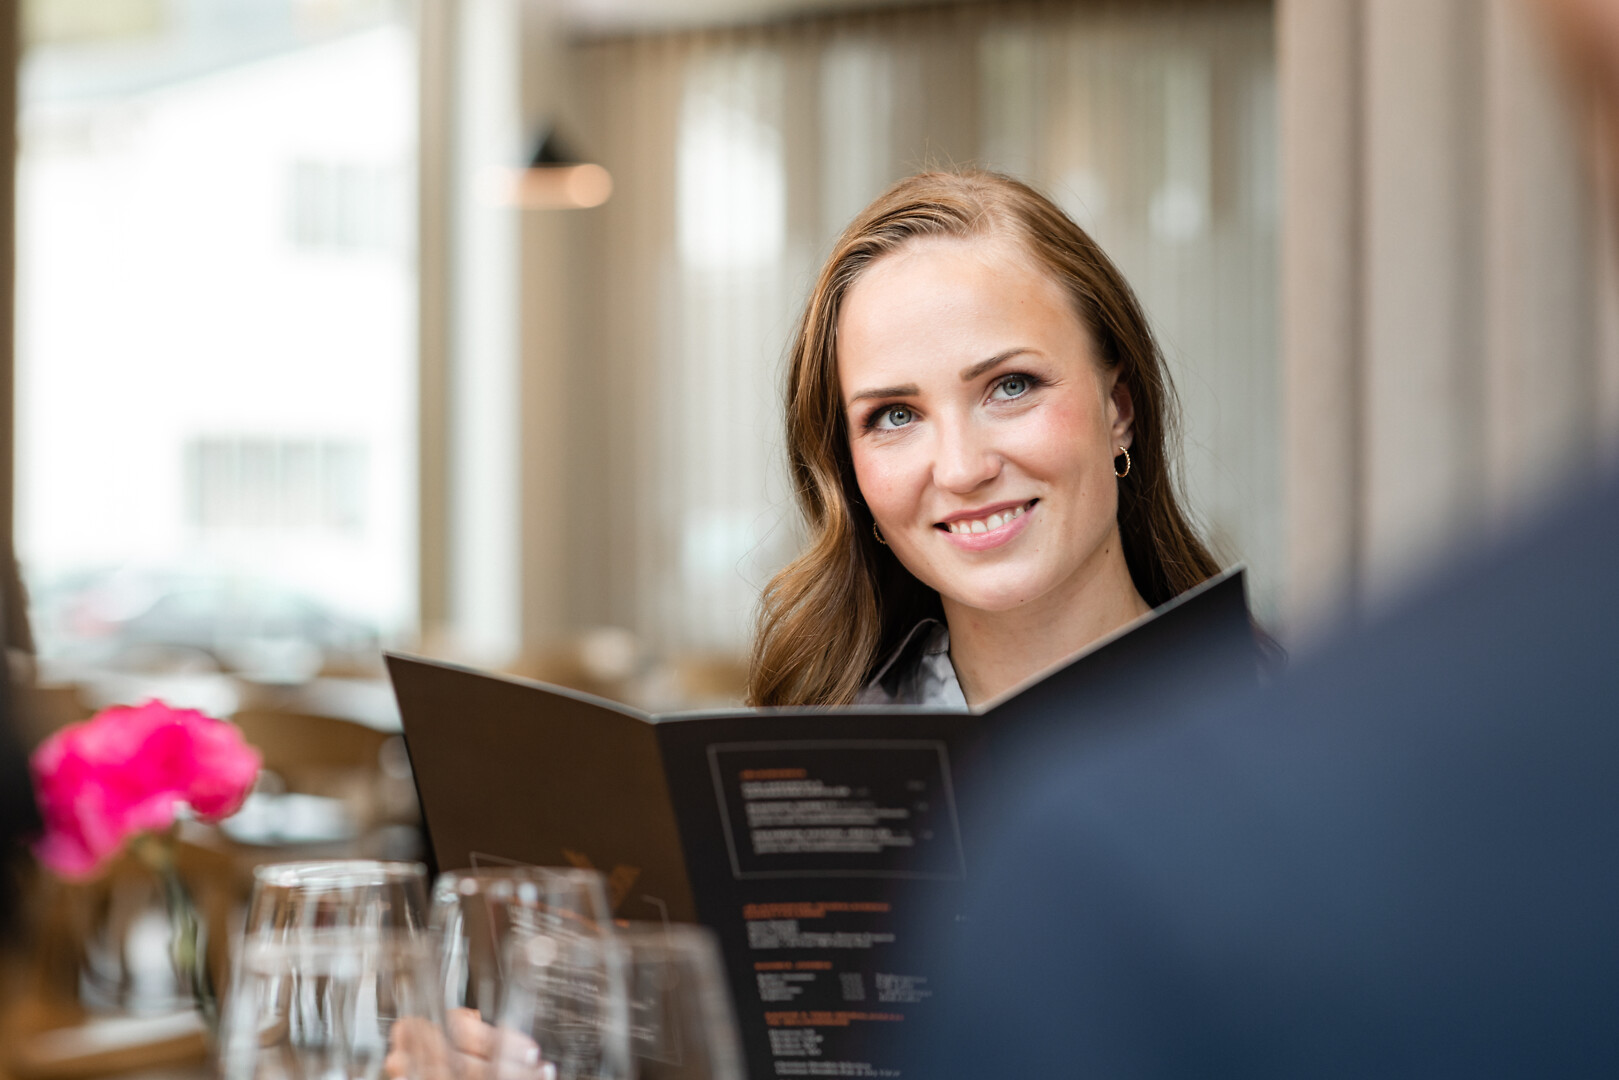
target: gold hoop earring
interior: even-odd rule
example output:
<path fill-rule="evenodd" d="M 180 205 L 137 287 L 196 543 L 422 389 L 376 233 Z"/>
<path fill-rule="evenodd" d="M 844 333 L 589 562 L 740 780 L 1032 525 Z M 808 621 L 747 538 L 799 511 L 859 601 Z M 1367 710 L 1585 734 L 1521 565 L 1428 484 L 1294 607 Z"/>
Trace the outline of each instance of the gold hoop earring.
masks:
<path fill-rule="evenodd" d="M 1125 458 L 1125 467 L 1123 472 L 1119 472 L 1115 461 L 1115 476 L 1122 479 L 1130 473 L 1132 465 L 1130 456 L 1127 448 L 1120 446 L 1118 451 Z"/>
<path fill-rule="evenodd" d="M 884 546 L 888 546 L 886 541 L 881 533 L 877 523 L 873 521 L 872 529 L 875 537 L 878 542 Z"/>

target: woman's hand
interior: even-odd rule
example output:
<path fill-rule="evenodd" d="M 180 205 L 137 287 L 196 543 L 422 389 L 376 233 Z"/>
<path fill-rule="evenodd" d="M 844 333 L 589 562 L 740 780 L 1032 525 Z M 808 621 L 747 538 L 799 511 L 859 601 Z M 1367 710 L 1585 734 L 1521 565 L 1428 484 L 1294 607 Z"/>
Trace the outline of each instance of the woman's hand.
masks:
<path fill-rule="evenodd" d="M 531 1039 L 511 1031 L 502 1031 L 484 1022 L 476 1010 L 461 1008 L 452 1010 L 448 1018 L 449 1042 L 435 1025 L 420 1019 L 404 1019 L 394 1025 L 390 1033 L 390 1049 L 384 1064 L 387 1077 L 415 1080 L 515 1080 L 555 1080 L 555 1066 L 542 1062 L 538 1045 Z"/>

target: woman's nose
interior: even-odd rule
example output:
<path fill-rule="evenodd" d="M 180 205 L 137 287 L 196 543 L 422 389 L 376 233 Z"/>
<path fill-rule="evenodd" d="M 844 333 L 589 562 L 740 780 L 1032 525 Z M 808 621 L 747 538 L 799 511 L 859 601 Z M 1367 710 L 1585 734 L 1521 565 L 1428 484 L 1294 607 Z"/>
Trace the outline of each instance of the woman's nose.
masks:
<path fill-rule="evenodd" d="M 961 493 L 973 491 L 998 475 L 1001 468 L 1001 458 L 984 431 L 970 422 L 946 424 L 940 426 L 934 466 L 934 483 L 946 491 Z"/>

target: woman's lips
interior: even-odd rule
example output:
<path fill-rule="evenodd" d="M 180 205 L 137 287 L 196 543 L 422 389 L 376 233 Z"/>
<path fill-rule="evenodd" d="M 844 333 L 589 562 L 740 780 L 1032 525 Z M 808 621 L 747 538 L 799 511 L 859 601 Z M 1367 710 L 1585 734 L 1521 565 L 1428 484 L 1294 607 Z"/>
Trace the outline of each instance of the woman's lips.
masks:
<path fill-rule="evenodd" d="M 972 519 L 958 518 L 938 526 L 948 540 L 961 550 L 977 552 L 992 549 L 1008 542 L 1022 532 L 1027 526 L 1038 500 L 1031 500 L 1027 503 L 1019 504 Z M 998 524 L 991 527 L 990 522 L 997 520 Z M 984 531 L 975 531 L 981 525 Z"/>

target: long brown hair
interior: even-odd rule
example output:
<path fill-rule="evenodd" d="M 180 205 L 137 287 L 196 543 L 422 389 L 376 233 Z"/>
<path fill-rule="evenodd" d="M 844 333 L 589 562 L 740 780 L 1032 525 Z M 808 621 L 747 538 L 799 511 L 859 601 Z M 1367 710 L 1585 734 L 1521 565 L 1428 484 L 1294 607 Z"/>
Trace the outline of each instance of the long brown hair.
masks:
<path fill-rule="evenodd" d="M 1125 558 L 1136 588 L 1147 603 L 1156 607 L 1219 571 L 1218 565 L 1180 508 L 1166 448 L 1174 445 L 1175 396 L 1162 356 L 1135 294 L 1095 241 L 1047 199 L 1017 179 L 977 170 L 923 173 L 900 181 L 876 199 L 841 235 L 810 296 L 792 348 L 786 398 L 787 440 L 792 481 L 810 535 L 806 550 L 773 578 L 764 591 L 750 666 L 749 701 L 757 705 L 834 705 L 851 703 L 879 661 L 922 616 L 943 616 L 939 599 L 878 542 L 855 479 L 837 370 L 836 327 L 847 292 L 872 263 L 918 237 L 972 238 L 1001 232 L 1012 235 L 1067 289 L 1104 365 L 1128 388 L 1135 409 L 1129 476 L 1119 483 L 1117 515 Z"/>

